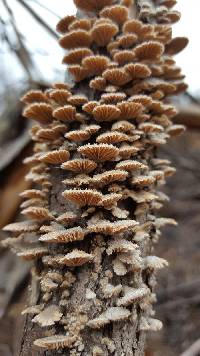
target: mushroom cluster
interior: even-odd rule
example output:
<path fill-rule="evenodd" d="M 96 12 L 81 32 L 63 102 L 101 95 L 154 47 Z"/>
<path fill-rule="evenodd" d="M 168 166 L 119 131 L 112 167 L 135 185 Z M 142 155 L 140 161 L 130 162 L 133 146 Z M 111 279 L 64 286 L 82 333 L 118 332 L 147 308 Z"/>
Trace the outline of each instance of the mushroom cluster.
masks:
<path fill-rule="evenodd" d="M 39 275 L 41 295 L 40 305 L 28 307 L 26 312 L 33 315 L 33 322 L 48 330 L 48 336 L 35 340 L 35 345 L 47 349 L 70 348 L 77 355 L 85 348 L 81 330 L 106 328 L 108 324 L 133 322 L 137 307 L 137 330 L 159 330 L 162 323 L 153 318 L 152 304 L 154 300 L 155 271 L 167 265 L 165 260 L 149 254 L 147 246 L 158 240 L 161 227 L 167 223 L 175 224 L 173 219 L 156 218 L 155 213 L 169 197 L 158 191 L 159 187 L 175 171 L 168 160 L 156 158 L 156 149 L 170 138 L 184 132 L 184 126 L 174 125 L 172 120 L 177 111 L 169 102 L 168 96 L 179 94 L 185 90 L 184 77 L 171 56 L 183 49 L 188 42 L 182 38 L 172 39 L 171 25 L 180 19 L 180 14 L 172 9 L 176 0 L 158 0 L 156 6 L 142 1 L 136 18 L 132 18 L 130 10 L 133 5 L 131 0 L 121 0 L 117 4 L 112 0 L 73 0 L 83 17 L 66 16 L 57 24 L 57 29 L 62 35 L 59 41 L 61 47 L 67 50 L 63 60 L 72 84 L 56 83 L 47 91 L 33 90 L 24 95 L 21 101 L 26 104 L 23 116 L 36 122 L 29 132 L 35 144 L 33 155 L 24 160 L 31 168 L 25 179 L 33 184 L 33 188 L 22 192 L 22 212 L 29 220 L 7 225 L 4 230 L 12 233 L 16 237 L 4 240 L 4 244 L 9 246 L 24 260 L 40 260 Z M 78 277 L 84 267 L 90 278 L 82 287 L 82 305 L 72 308 L 70 302 L 80 281 Z M 104 354 L 105 344 L 112 343 L 99 340 L 99 345 L 93 345 L 95 354 Z M 53 193 L 57 204 L 51 203 Z"/>

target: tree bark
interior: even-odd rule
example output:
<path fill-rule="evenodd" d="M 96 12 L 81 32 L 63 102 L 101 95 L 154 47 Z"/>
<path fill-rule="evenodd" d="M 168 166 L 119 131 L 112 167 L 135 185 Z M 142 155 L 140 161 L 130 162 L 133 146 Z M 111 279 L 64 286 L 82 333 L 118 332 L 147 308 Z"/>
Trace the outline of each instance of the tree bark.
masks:
<path fill-rule="evenodd" d="M 65 349 L 57 351 L 41 351 L 33 346 L 33 341 L 42 337 L 41 332 L 41 328 L 31 322 L 31 316 L 26 317 L 20 342 L 20 349 L 14 356 L 19 356 L 36 355 L 40 356 L 77 355 L 84 356 L 89 355 L 140 356 L 144 355 L 145 349 L 145 333 L 139 329 L 139 320 L 141 316 L 146 314 L 135 304 L 131 307 L 131 318 L 125 322 L 119 322 L 107 325 L 99 330 L 84 328 L 81 332 L 82 340 L 77 349 Z M 107 277 L 107 281 L 112 278 L 112 285 L 126 284 L 130 286 L 134 283 L 139 284 L 145 282 L 147 286 L 152 290 L 152 285 L 148 275 L 140 271 L 121 277 L 114 274 L 111 277 L 112 263 L 112 258 L 106 255 L 103 242 L 94 240 L 92 249 L 96 257 L 93 265 L 88 264 L 77 268 L 75 274 L 76 279 L 69 291 L 70 295 L 63 309 L 67 311 L 66 315 L 73 316 L 77 318 L 86 313 L 89 320 L 94 319 L 98 308 L 101 313 L 102 307 L 102 301 L 97 298 L 93 299 L 86 299 L 85 294 L 86 290 L 90 290 L 95 291 L 100 289 L 100 285 Z M 60 173 L 57 169 L 51 168 L 52 188 L 50 194 L 50 211 L 55 211 L 59 214 L 65 213 L 66 203 L 61 194 L 63 190 L 61 182 L 68 175 Z M 87 84 L 74 87 L 73 93 L 80 93 L 84 94 L 92 100 L 94 93 L 89 89 Z M 139 243 L 140 246 L 141 256 L 145 256 L 151 252 L 152 243 L 150 238 L 148 241 L 144 240 Z M 37 304 L 42 303 L 41 296 L 37 289 L 37 283 L 34 289 L 32 286 L 32 304 Z M 81 242 L 77 242 L 75 246 L 79 249 L 89 250 L 91 243 L 87 237 Z M 146 211 L 137 216 L 137 220 L 141 223 L 148 222 Z M 79 225 L 84 226 L 87 218 L 81 218 L 81 212 L 76 208 L 76 213 L 79 217 Z M 154 157 L 154 150 L 150 149 L 145 155 L 147 163 Z M 48 267 L 43 271 L 39 263 L 36 269 L 36 276 L 48 271 Z M 60 296 L 59 291 L 54 294 L 53 300 L 54 304 L 59 304 Z M 133 203 L 126 202 L 125 208 L 133 212 Z M 142 0 L 136 2 L 136 10 L 132 13 L 137 13 L 141 6 Z M 110 305 L 110 301 L 104 298 L 104 308 Z M 66 252 L 69 248 L 61 247 L 59 253 Z M 74 206 L 67 202 L 69 210 L 74 211 Z M 58 253 L 58 248 L 52 247 L 53 254 Z M 47 330 L 45 336 L 51 335 L 51 330 Z M 54 328 L 58 334 L 60 330 L 60 326 Z M 152 1 L 145 0 L 145 3 L 152 5 Z M 95 344 L 96 350 L 100 349 L 102 353 L 93 350 Z M 84 343 L 84 348 L 81 347 Z"/>

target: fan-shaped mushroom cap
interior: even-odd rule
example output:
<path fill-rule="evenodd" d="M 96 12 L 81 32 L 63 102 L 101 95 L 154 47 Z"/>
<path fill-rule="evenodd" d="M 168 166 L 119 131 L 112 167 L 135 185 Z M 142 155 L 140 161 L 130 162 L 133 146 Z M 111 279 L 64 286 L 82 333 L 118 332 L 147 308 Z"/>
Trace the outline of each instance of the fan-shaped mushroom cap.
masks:
<path fill-rule="evenodd" d="M 118 42 L 121 47 L 126 48 L 132 47 L 137 41 L 138 39 L 137 35 L 129 33 L 123 35 L 118 38 Z"/>
<path fill-rule="evenodd" d="M 72 131 L 71 131 L 66 134 L 65 133 L 65 138 L 66 138 L 71 141 L 77 142 L 81 142 L 86 141 L 90 138 L 90 134 L 85 130 L 74 130 Z"/>
<path fill-rule="evenodd" d="M 150 76 L 151 75 L 151 71 L 147 65 L 140 63 L 130 63 L 125 65 L 124 69 L 131 75 L 132 79 L 142 78 L 146 78 Z"/>
<path fill-rule="evenodd" d="M 118 92 L 114 93 L 106 93 L 101 95 L 101 103 L 109 104 L 113 104 L 113 103 L 115 104 L 125 99 L 126 98 L 126 94 L 122 92 Z"/>
<path fill-rule="evenodd" d="M 59 164 L 64 162 L 68 160 L 70 155 L 68 151 L 66 150 L 53 150 L 55 151 L 50 151 L 46 153 L 40 155 L 40 158 L 39 158 L 41 162 L 52 164 Z"/>
<path fill-rule="evenodd" d="M 83 59 L 84 58 L 88 56 L 93 55 L 93 51 L 92 50 L 88 48 L 83 47 L 81 48 L 76 48 L 70 51 L 69 52 L 68 54 L 64 56 L 62 63 L 65 64 L 81 64 L 81 63 Z"/>
<path fill-rule="evenodd" d="M 119 117 L 121 112 L 120 111 L 115 105 L 107 104 L 103 104 L 95 107 L 92 113 L 96 120 L 100 122 L 103 121 L 112 121 L 118 118 Z"/>
<path fill-rule="evenodd" d="M 131 181 L 133 185 L 142 186 L 142 187 L 144 186 L 148 186 L 154 183 L 155 182 L 155 178 L 154 177 L 149 175 L 146 176 L 142 175 L 144 176 L 140 175 L 142 176 L 137 176 L 132 179 L 132 181 Z"/>
<path fill-rule="evenodd" d="M 166 131 L 167 133 L 168 134 L 173 137 L 176 136 L 180 135 L 181 134 L 185 131 L 185 126 L 183 125 L 171 125 L 173 126 L 169 126 Z"/>
<path fill-rule="evenodd" d="M 24 201 L 24 202 L 20 204 L 20 208 L 26 208 L 32 206 L 45 207 L 47 204 L 47 200 L 46 200 L 39 198 L 30 198 L 32 199 L 28 199 Z"/>
<path fill-rule="evenodd" d="M 97 166 L 97 165 L 94 161 L 87 159 L 73 159 L 75 160 L 71 160 L 62 164 L 61 167 L 63 169 L 72 171 L 78 173 L 89 173 L 93 171 Z"/>
<path fill-rule="evenodd" d="M 54 83 L 52 87 L 56 89 L 61 89 L 70 90 L 70 85 L 66 83 L 62 83 L 58 82 L 59 83 Z"/>
<path fill-rule="evenodd" d="M 88 125 L 84 126 L 85 131 L 87 131 L 90 135 L 91 133 L 91 135 L 96 133 L 97 132 L 101 129 L 101 126 L 94 124 L 92 125 Z"/>
<path fill-rule="evenodd" d="M 107 185 L 116 181 L 123 181 L 127 178 L 128 174 L 126 171 L 120 170 L 109 170 L 111 171 L 106 171 L 102 173 L 94 175 L 93 178 L 93 183 L 99 184 L 100 185 Z"/>
<path fill-rule="evenodd" d="M 143 108 L 142 104 L 138 103 L 131 102 L 125 101 L 127 102 L 122 102 L 117 104 L 118 109 L 121 111 L 121 117 L 124 119 L 131 119 L 135 118 L 141 114 L 143 110 Z"/>
<path fill-rule="evenodd" d="M 92 261 L 94 257 L 92 254 L 89 254 L 84 251 L 80 250 L 73 250 L 73 251 L 61 257 L 57 257 L 56 260 L 58 264 L 65 265 L 70 267 L 74 267 L 83 265 L 84 264 Z"/>
<path fill-rule="evenodd" d="M 113 208 L 116 203 L 122 198 L 122 194 L 112 193 L 110 194 L 108 194 L 104 195 L 104 196 L 102 200 L 102 204 L 106 209 L 110 209 L 111 207 Z"/>
<path fill-rule="evenodd" d="M 97 224 L 92 224 L 87 227 L 88 231 L 91 232 L 100 233 L 104 234 L 113 235 L 126 231 L 127 229 L 134 228 L 139 224 L 134 220 L 119 220 L 115 222 L 105 221 L 107 220 L 102 220 L 102 221 L 95 223 Z"/>
<path fill-rule="evenodd" d="M 146 133 L 158 132 L 159 133 L 164 131 L 163 127 L 161 125 L 155 124 L 148 122 L 144 122 L 146 123 L 142 123 L 139 125 L 139 129 L 144 131 Z"/>
<path fill-rule="evenodd" d="M 109 307 L 106 311 L 101 314 L 96 318 L 91 320 L 87 323 L 88 326 L 94 329 L 99 329 L 105 325 L 111 322 L 115 322 L 124 320 L 128 318 L 131 314 L 129 310 L 125 308 L 119 307 Z"/>
<path fill-rule="evenodd" d="M 149 293 L 150 292 L 148 288 L 140 287 L 142 288 L 130 288 L 125 294 L 125 295 L 117 300 L 117 305 L 120 306 L 127 306 L 137 302 L 141 300 L 146 297 Z"/>
<path fill-rule="evenodd" d="M 33 322 L 38 323 L 43 327 L 53 325 L 60 320 L 63 314 L 60 311 L 57 305 L 52 305 L 46 308 L 36 316 L 32 319 Z"/>
<path fill-rule="evenodd" d="M 68 189 L 70 190 L 66 190 L 61 194 L 63 195 L 65 199 L 69 200 L 76 204 L 80 206 L 86 206 L 84 205 L 94 206 L 99 205 L 102 199 L 102 194 L 96 190 L 90 189 L 83 189 L 85 190 L 77 189 Z"/>
<path fill-rule="evenodd" d="M 113 124 L 111 130 L 113 131 L 117 130 L 116 131 L 128 132 L 134 129 L 135 129 L 135 125 L 125 120 L 121 120 L 123 121 L 119 121 Z"/>
<path fill-rule="evenodd" d="M 85 30 L 80 29 L 78 30 L 74 30 L 64 35 L 59 41 L 59 42 L 61 46 L 62 47 L 66 49 L 72 49 L 78 47 L 89 47 L 92 41 L 91 36 L 89 32 Z"/>
<path fill-rule="evenodd" d="M 79 152 L 89 158 L 95 161 L 100 162 L 106 161 L 114 159 L 118 156 L 119 150 L 118 148 L 110 144 L 88 144 L 78 148 L 78 150 Z"/>
<path fill-rule="evenodd" d="M 66 224 L 64 223 L 68 224 L 73 222 L 77 219 L 77 215 L 72 212 L 67 212 L 60 215 L 60 216 L 56 218 L 56 221 L 60 222 Z"/>
<path fill-rule="evenodd" d="M 103 22 L 105 23 L 101 23 L 95 24 L 91 31 L 91 35 L 92 39 L 97 45 L 101 47 L 105 47 L 117 33 L 118 31 L 118 26 L 111 22 Z"/>
<path fill-rule="evenodd" d="M 52 112 L 53 110 L 51 105 L 44 103 L 32 103 L 26 107 L 23 113 L 23 116 L 30 119 L 40 122 L 42 124 L 47 124 L 51 122 L 52 120 Z"/>
<path fill-rule="evenodd" d="M 49 210 L 43 207 L 29 207 L 27 208 L 22 210 L 21 212 L 22 214 L 27 216 L 32 219 L 39 220 L 52 220 L 53 218 L 52 214 L 49 211 Z"/>
<path fill-rule="evenodd" d="M 119 155 L 125 159 L 128 159 L 132 156 L 136 154 L 139 150 L 140 149 L 136 146 L 126 144 L 122 144 L 120 148 L 119 149 Z"/>
<path fill-rule="evenodd" d="M 134 48 L 134 53 L 137 58 L 141 60 L 152 60 L 159 59 L 163 53 L 164 51 L 164 46 L 159 42 L 154 41 L 150 41 L 148 42 L 144 42 L 141 44 L 140 44 Z"/>
<path fill-rule="evenodd" d="M 122 170 L 132 171 L 136 170 L 141 169 L 141 170 L 149 168 L 148 167 L 148 166 L 142 163 L 135 160 L 125 160 L 123 161 L 122 161 L 118 163 L 117 162 L 116 168 Z"/>
<path fill-rule="evenodd" d="M 130 97 L 129 100 L 131 102 L 139 103 L 143 105 L 144 107 L 148 106 L 147 107 L 151 105 L 152 103 L 152 98 L 150 96 L 144 95 L 134 95 Z"/>
<path fill-rule="evenodd" d="M 38 339 L 37 338 L 34 342 L 34 345 L 39 347 L 42 348 L 50 350 L 57 350 L 61 348 L 71 347 L 76 340 L 76 336 L 72 336 L 64 335 L 57 334 L 57 335 L 50 336 Z"/>
<path fill-rule="evenodd" d="M 113 265 L 113 269 L 116 275 L 121 276 L 127 275 L 125 274 L 128 272 L 125 264 L 118 259 L 120 258 L 115 258 L 112 263 Z"/>
<path fill-rule="evenodd" d="M 96 74 L 96 75 L 100 74 L 107 68 L 109 61 L 110 61 L 108 57 L 101 55 L 92 55 L 88 56 L 82 60 L 82 65 L 89 70 L 92 74 Z"/>
<path fill-rule="evenodd" d="M 161 330 L 163 325 L 161 321 L 157 319 L 146 317 L 141 317 L 141 319 L 139 323 L 139 330 L 148 331 L 146 330 L 157 331 Z"/>
<path fill-rule="evenodd" d="M 66 33 L 68 31 L 69 25 L 75 21 L 76 19 L 77 18 L 73 15 L 68 15 L 63 18 L 57 23 L 56 30 L 61 33 Z"/>
<path fill-rule="evenodd" d="M 106 251 L 108 255 L 110 255 L 114 253 L 129 252 L 133 251 L 138 248 L 138 246 L 130 241 L 123 239 L 118 239 L 114 240 L 111 240 L 108 245 L 108 247 Z"/>
<path fill-rule="evenodd" d="M 105 132 L 105 133 L 98 136 L 96 140 L 96 142 L 101 143 L 113 144 L 121 142 L 130 141 L 130 137 L 124 133 L 121 133 L 117 131 L 113 131 L 109 132 Z"/>
<path fill-rule="evenodd" d="M 69 30 L 73 30 L 78 29 L 88 30 L 89 31 L 91 29 L 92 23 L 91 19 L 83 18 L 81 19 L 77 19 L 70 24 L 69 26 Z"/>
<path fill-rule="evenodd" d="M 39 227 L 37 223 L 38 222 L 32 221 L 25 221 L 21 222 L 18 222 L 9 224 L 3 227 L 3 230 L 6 231 L 12 232 L 14 233 L 31 232 L 37 231 Z"/>
<path fill-rule="evenodd" d="M 17 253 L 17 256 L 22 258 L 23 259 L 27 261 L 30 261 L 38 258 L 48 254 L 48 249 L 44 247 L 40 246 L 42 247 L 38 247 L 32 248 L 31 247 L 28 249 L 24 249 Z"/>
<path fill-rule="evenodd" d="M 142 30 L 143 24 L 141 21 L 135 19 L 131 19 L 131 20 L 126 21 L 123 27 L 123 32 L 134 33 L 139 35 L 140 34 Z"/>
<path fill-rule="evenodd" d="M 123 65 L 127 63 L 129 63 L 133 61 L 134 61 L 135 57 L 134 51 L 126 49 L 128 50 L 122 50 L 116 51 L 113 57 L 114 61 L 115 61 L 120 65 L 122 66 Z"/>
<path fill-rule="evenodd" d="M 35 137 L 36 135 L 36 140 L 41 142 L 46 141 L 52 141 L 56 140 L 60 137 L 60 133 L 58 131 L 51 129 L 45 128 L 47 129 L 39 129 L 36 134 Z M 34 141 L 34 136 L 33 139 Z"/>
<path fill-rule="evenodd" d="M 188 39 L 185 37 L 174 37 L 170 42 L 166 44 L 165 49 L 165 53 L 169 55 L 175 55 L 182 51 L 187 45 L 188 43 Z"/>
<path fill-rule="evenodd" d="M 62 105 L 66 105 L 69 97 L 70 97 L 71 94 L 69 90 L 63 89 L 54 89 L 52 90 L 51 90 L 49 94 L 49 98 L 55 101 L 57 104 Z"/>
<path fill-rule="evenodd" d="M 76 241 L 83 240 L 85 236 L 85 231 L 80 227 L 73 227 L 75 228 L 71 228 L 64 230 L 52 231 L 48 233 L 41 236 L 40 236 L 39 240 L 44 242 L 61 243 L 66 243 Z"/>
<path fill-rule="evenodd" d="M 46 95 L 40 90 L 29 90 L 21 99 L 21 101 L 26 104 L 39 103 L 45 102 L 44 103 L 48 102 L 48 99 Z"/>
<path fill-rule="evenodd" d="M 46 195 L 45 192 L 42 191 L 38 189 L 28 189 L 26 190 L 21 193 L 20 194 L 21 197 L 24 198 L 45 198 Z"/>
<path fill-rule="evenodd" d="M 110 6 L 103 9 L 100 13 L 100 17 L 107 18 L 109 18 L 118 24 L 118 25 L 122 25 L 128 18 L 128 12 L 127 8 L 121 5 L 113 5 L 115 6 Z"/>
<path fill-rule="evenodd" d="M 68 71 L 73 77 L 74 81 L 79 82 L 83 80 L 89 76 L 90 76 L 90 72 L 88 68 L 85 68 L 79 65 L 72 65 L 68 67 Z"/>
<path fill-rule="evenodd" d="M 101 91 L 104 91 L 106 87 L 106 80 L 104 78 L 100 77 L 96 77 L 95 79 L 91 80 L 89 85 L 90 87 L 90 88 Z"/>
<path fill-rule="evenodd" d="M 131 76 L 122 68 L 112 68 L 114 69 L 109 69 L 105 70 L 103 74 L 103 78 L 110 82 L 111 84 L 119 86 L 123 85 L 131 81 Z"/>
<path fill-rule="evenodd" d="M 70 104 L 74 106 L 79 106 L 83 105 L 88 102 L 88 100 L 86 96 L 85 95 L 81 95 L 79 94 L 77 95 L 73 95 L 69 97 L 68 102 Z"/>
<path fill-rule="evenodd" d="M 58 108 L 53 111 L 53 116 L 57 119 L 61 121 L 68 122 L 66 121 L 71 121 L 75 120 L 76 112 L 76 108 L 74 106 L 70 105 L 66 105 L 62 107 L 60 107 Z"/>
<path fill-rule="evenodd" d="M 99 105 L 99 102 L 95 101 L 89 101 L 88 103 L 84 104 L 82 108 L 83 110 L 84 111 L 90 114 L 92 114 L 93 111 L 96 106 Z"/>
<path fill-rule="evenodd" d="M 90 12 L 98 11 L 107 6 L 111 5 L 113 2 L 113 0 L 97 0 L 99 1 L 93 0 L 74 0 L 75 5 L 79 8 L 85 11 L 92 11 Z"/>
<path fill-rule="evenodd" d="M 144 267 L 145 268 L 152 270 L 155 270 L 160 269 L 164 267 L 167 267 L 169 265 L 167 261 L 165 259 L 157 257 L 158 256 L 147 256 L 143 259 Z"/>

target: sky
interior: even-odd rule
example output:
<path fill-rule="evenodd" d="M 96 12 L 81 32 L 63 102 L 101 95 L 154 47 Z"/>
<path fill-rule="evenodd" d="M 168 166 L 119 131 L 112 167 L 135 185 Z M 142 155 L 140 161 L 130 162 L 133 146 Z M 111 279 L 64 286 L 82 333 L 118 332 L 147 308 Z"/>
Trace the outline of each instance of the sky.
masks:
<path fill-rule="evenodd" d="M 50 38 L 49 34 L 40 27 L 35 25 L 35 22 L 16 0 L 7 0 L 12 8 L 16 18 L 18 27 L 25 38 L 26 43 L 30 51 L 33 55 L 43 77 L 49 82 L 53 81 L 55 77 L 62 79 L 64 75 L 65 69 L 61 63 L 63 53 L 55 39 Z M 199 73 L 200 51 L 199 39 L 200 27 L 199 13 L 200 7 L 200 3 L 196 0 L 178 0 L 176 7 L 182 14 L 181 20 L 173 26 L 173 36 L 187 36 L 190 42 L 188 46 L 183 52 L 176 56 L 177 64 L 182 67 L 182 71 L 186 76 L 186 81 L 189 85 L 190 92 L 200 94 L 200 77 Z M 47 0 L 26 0 L 27 3 L 34 8 L 37 12 L 42 17 L 49 23 L 52 28 L 55 28 L 59 18 L 69 14 L 74 14 L 76 11 L 72 0 L 52 0 L 48 3 Z M 24 76 L 21 68 L 16 62 L 13 66 L 13 55 L 4 50 L 0 52 L 1 67 L 0 72 L 1 78 L 6 77 L 9 73 L 10 78 L 16 78 L 17 81 Z M 55 14 L 49 12 L 37 3 L 37 1 L 51 9 Z M 2 9 L 0 4 L 0 13 L 2 14 Z"/>

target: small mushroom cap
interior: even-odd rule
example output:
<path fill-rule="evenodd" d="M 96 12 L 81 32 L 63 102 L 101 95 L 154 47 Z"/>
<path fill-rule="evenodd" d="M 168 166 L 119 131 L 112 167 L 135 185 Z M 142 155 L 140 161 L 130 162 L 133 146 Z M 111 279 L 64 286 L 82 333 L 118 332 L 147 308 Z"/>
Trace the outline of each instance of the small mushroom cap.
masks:
<path fill-rule="evenodd" d="M 111 22 L 105 22 L 103 23 L 99 23 L 94 26 L 91 31 L 91 35 L 92 39 L 97 45 L 101 47 L 105 47 L 117 33 L 118 31 L 118 26 Z"/>
<path fill-rule="evenodd" d="M 154 41 L 150 41 L 148 42 L 144 42 L 141 44 L 140 44 L 134 48 L 134 53 L 136 57 L 140 60 L 152 60 L 159 59 L 163 53 L 164 51 L 164 46 L 159 42 Z"/>
<path fill-rule="evenodd" d="M 103 9 L 100 13 L 100 17 L 107 18 L 108 18 L 112 20 L 118 24 L 118 25 L 122 25 L 128 18 L 128 10 L 125 6 L 119 5 L 113 5 L 115 6 L 110 6 Z"/>
<path fill-rule="evenodd" d="M 86 206 L 84 205 L 94 206 L 99 205 L 102 199 L 102 194 L 96 190 L 92 189 L 82 189 L 84 190 L 78 189 L 67 189 L 69 190 L 65 190 L 62 194 L 63 195 L 65 199 L 69 200 L 76 204 L 80 206 Z"/>
<path fill-rule="evenodd" d="M 39 220 L 37 221 L 44 220 L 52 220 L 53 218 L 52 214 L 50 213 L 48 209 L 41 207 L 30 207 L 23 209 L 21 212 L 21 214 L 25 215 L 32 219 Z"/>
<path fill-rule="evenodd" d="M 97 166 L 97 165 L 94 161 L 87 159 L 73 159 L 75 160 L 71 160 L 62 164 L 61 167 L 62 169 L 67 170 L 78 173 L 89 173 L 93 171 Z"/>
<path fill-rule="evenodd" d="M 96 162 L 102 162 L 112 160 L 116 158 L 118 156 L 119 150 L 118 148 L 110 144 L 88 144 L 78 148 L 78 151 L 90 159 L 95 161 Z"/>
<path fill-rule="evenodd" d="M 24 117 L 37 121 L 42 124 L 49 124 L 52 120 L 52 113 L 53 109 L 52 106 L 46 103 L 32 103 L 25 108 L 23 114 Z"/>
<path fill-rule="evenodd" d="M 64 56 L 62 63 L 67 64 L 81 64 L 83 58 L 87 57 L 88 56 L 93 55 L 93 51 L 92 50 L 88 48 L 83 47 L 81 48 L 76 48 L 71 50 L 68 54 Z"/>
<path fill-rule="evenodd" d="M 26 104 L 39 103 L 43 103 L 41 102 L 47 103 L 48 101 L 48 99 L 46 95 L 40 90 L 29 90 L 21 99 L 21 101 Z"/>
<path fill-rule="evenodd" d="M 72 336 L 56 334 L 58 335 L 56 335 L 50 336 L 38 339 L 37 338 L 34 342 L 34 345 L 44 349 L 51 350 L 57 350 L 61 348 L 66 348 L 71 347 L 76 340 L 76 336 L 70 337 Z"/>
<path fill-rule="evenodd" d="M 143 287 L 139 288 L 130 288 L 125 294 L 125 295 L 117 300 L 117 305 L 120 306 L 127 306 L 139 301 L 146 297 L 149 293 L 150 292 L 148 288 L 144 288 Z"/>
<path fill-rule="evenodd" d="M 46 153 L 40 155 L 39 161 L 40 160 L 42 162 L 52 164 L 59 164 L 64 162 L 68 160 L 70 155 L 68 151 L 66 150 L 53 150 L 55 151 L 50 151 Z"/>
<path fill-rule="evenodd" d="M 85 11 L 89 11 L 93 12 L 98 11 L 107 6 L 111 5 L 113 2 L 113 0 L 97 0 L 99 1 L 93 0 L 74 0 L 75 5 L 79 8 Z"/>
<path fill-rule="evenodd" d="M 46 308 L 32 319 L 32 321 L 39 324 L 43 327 L 49 326 L 53 325 L 60 320 L 63 314 L 60 311 L 57 305 L 52 305 Z"/>
<path fill-rule="evenodd" d="M 73 15 L 68 15 L 63 18 L 57 23 L 56 30 L 61 33 L 66 33 L 68 31 L 69 25 L 75 21 L 76 19 L 77 18 Z"/>
<path fill-rule="evenodd" d="M 89 47 L 92 41 L 90 33 L 88 31 L 81 29 L 77 30 L 73 30 L 64 35 L 59 41 L 60 46 L 64 48 L 65 49 L 72 49 L 78 47 Z"/>
<path fill-rule="evenodd" d="M 85 234 L 84 230 L 80 227 L 73 227 L 75 228 L 70 228 L 65 230 L 51 231 L 48 233 L 44 235 L 40 236 L 39 240 L 41 241 L 51 243 L 49 242 L 56 243 L 67 243 L 69 242 L 83 240 L 85 236 Z"/>
<path fill-rule="evenodd" d="M 14 233 L 31 232 L 37 231 L 39 227 L 37 223 L 38 222 L 32 221 L 26 221 L 22 222 L 18 222 L 9 224 L 3 227 L 3 230 L 6 231 L 12 232 Z"/>
<path fill-rule="evenodd" d="M 57 263 L 71 267 L 73 267 L 80 266 L 84 264 L 92 261 L 94 257 L 92 254 L 89 254 L 81 250 L 73 250 L 72 252 L 67 254 L 62 257 L 60 257 L 56 258 Z"/>
<path fill-rule="evenodd" d="M 115 105 L 107 104 L 103 104 L 95 107 L 92 113 L 94 117 L 98 122 L 103 121 L 111 121 L 116 119 L 120 116 L 121 112 L 120 111 Z"/>

